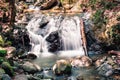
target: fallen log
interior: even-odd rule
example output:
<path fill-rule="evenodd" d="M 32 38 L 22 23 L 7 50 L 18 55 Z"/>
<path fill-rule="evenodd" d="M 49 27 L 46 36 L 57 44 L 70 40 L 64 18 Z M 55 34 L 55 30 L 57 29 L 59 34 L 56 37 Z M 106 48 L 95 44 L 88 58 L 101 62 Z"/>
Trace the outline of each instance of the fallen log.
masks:
<path fill-rule="evenodd" d="M 87 44 L 85 32 L 84 25 L 84 23 L 82 19 L 80 21 L 80 32 L 82 33 L 80 33 L 82 37 L 83 45 L 83 46 L 85 53 L 86 57 L 88 55 L 87 52 Z"/>
<path fill-rule="evenodd" d="M 58 0 L 49 0 L 49 1 L 45 3 L 42 5 L 41 4 L 40 10 L 47 10 L 52 8 L 58 5 L 58 6 L 62 6 L 60 1 Z"/>

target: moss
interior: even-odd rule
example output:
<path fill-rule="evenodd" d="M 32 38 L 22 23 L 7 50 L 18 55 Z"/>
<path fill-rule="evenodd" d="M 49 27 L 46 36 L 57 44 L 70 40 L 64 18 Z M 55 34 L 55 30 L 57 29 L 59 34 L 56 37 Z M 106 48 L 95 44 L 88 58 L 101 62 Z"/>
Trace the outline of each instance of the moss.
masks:
<path fill-rule="evenodd" d="M 0 70 L 0 80 L 1 80 L 3 74 L 5 74 L 5 72 L 1 67 Z"/>
<path fill-rule="evenodd" d="M 1 65 L 2 67 L 5 71 L 5 73 L 11 76 L 14 76 L 14 72 L 12 66 L 7 62 L 3 62 Z"/>
<path fill-rule="evenodd" d="M 4 42 L 5 43 L 3 38 L 0 34 L 0 46 L 4 46 Z"/>
<path fill-rule="evenodd" d="M 92 19 L 96 27 L 97 26 L 99 28 L 101 28 L 104 24 L 105 26 L 107 22 L 107 18 L 103 15 L 104 11 L 105 10 L 97 10 L 95 14 L 93 15 Z"/>
<path fill-rule="evenodd" d="M 110 38 L 108 39 L 110 39 L 109 42 L 110 44 L 114 44 L 115 46 L 120 47 L 119 44 L 120 46 L 120 23 L 117 24 L 112 26 L 109 31 L 109 34 L 108 34 Z"/>

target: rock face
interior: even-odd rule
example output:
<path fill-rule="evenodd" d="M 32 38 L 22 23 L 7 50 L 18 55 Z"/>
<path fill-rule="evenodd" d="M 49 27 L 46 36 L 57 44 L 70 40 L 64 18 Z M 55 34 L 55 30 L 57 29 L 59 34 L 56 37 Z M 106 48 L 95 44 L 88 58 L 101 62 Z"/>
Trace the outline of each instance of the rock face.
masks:
<path fill-rule="evenodd" d="M 38 65 L 37 65 L 30 62 L 26 62 L 21 66 L 23 69 L 23 70 L 29 73 L 34 73 L 42 70 L 41 69 Z"/>
<path fill-rule="evenodd" d="M 76 57 L 76 58 L 71 60 L 71 65 L 77 67 L 87 67 L 91 65 L 92 63 L 92 61 L 89 57 L 85 56 L 78 56 L 80 57 Z"/>
<path fill-rule="evenodd" d="M 72 67 L 69 61 L 65 60 L 58 60 L 54 66 L 53 65 L 53 70 L 54 74 L 59 75 L 67 74 L 71 74 L 71 71 Z"/>

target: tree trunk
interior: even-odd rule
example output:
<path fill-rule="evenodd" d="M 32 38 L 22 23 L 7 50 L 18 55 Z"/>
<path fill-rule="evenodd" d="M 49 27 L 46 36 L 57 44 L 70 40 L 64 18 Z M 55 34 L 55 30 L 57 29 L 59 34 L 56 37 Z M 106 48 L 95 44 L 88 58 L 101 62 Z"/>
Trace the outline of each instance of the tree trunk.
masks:
<path fill-rule="evenodd" d="M 15 7 L 15 0 L 9 0 L 10 13 L 10 27 L 13 27 L 14 25 L 16 13 L 15 10 L 16 10 Z"/>

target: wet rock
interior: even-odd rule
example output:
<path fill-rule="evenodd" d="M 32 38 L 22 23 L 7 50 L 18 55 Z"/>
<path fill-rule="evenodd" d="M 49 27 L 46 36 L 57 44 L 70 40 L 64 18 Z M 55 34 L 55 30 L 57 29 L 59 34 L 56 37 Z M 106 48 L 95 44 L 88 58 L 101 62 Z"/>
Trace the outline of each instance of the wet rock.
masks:
<path fill-rule="evenodd" d="M 24 74 L 17 74 L 19 75 L 15 75 L 14 80 L 28 80 L 27 76 Z"/>
<path fill-rule="evenodd" d="M 85 56 L 80 56 L 78 57 L 77 57 L 71 60 L 71 65 L 77 67 L 87 67 L 91 65 L 92 63 L 92 61 L 89 57 Z"/>
<path fill-rule="evenodd" d="M 47 17 L 43 17 L 41 23 L 39 24 L 39 28 L 43 28 L 50 22 L 45 18 Z"/>
<path fill-rule="evenodd" d="M 1 65 L 1 66 L 5 71 L 5 73 L 11 76 L 15 75 L 14 74 L 14 72 L 12 66 L 7 62 L 3 62 Z"/>
<path fill-rule="evenodd" d="M 36 79 L 45 79 L 54 80 L 53 77 L 54 76 L 52 70 L 50 69 L 43 69 L 43 71 L 41 72 L 39 72 L 33 75 L 35 76 L 32 76 Z"/>
<path fill-rule="evenodd" d="M 30 62 L 26 62 L 21 66 L 23 69 L 23 70 L 29 73 L 34 73 L 42 70 L 41 67 L 36 64 L 34 64 Z"/>
<path fill-rule="evenodd" d="M 72 67 L 69 61 L 65 60 L 58 60 L 55 65 L 54 65 L 52 69 L 53 69 L 54 74 L 58 75 L 69 74 L 67 75 L 71 74 L 71 71 Z"/>
<path fill-rule="evenodd" d="M 112 75 L 113 74 L 113 70 L 112 66 L 106 63 L 102 64 L 97 70 L 98 70 L 98 74 L 103 75 L 101 76 L 106 76 L 107 77 Z"/>
<path fill-rule="evenodd" d="M 12 80 L 10 76 L 8 74 L 4 74 L 3 73 L 2 78 L 1 80 Z"/>
<path fill-rule="evenodd" d="M 45 39 L 50 43 L 48 47 L 50 52 L 54 52 L 60 50 L 60 39 L 59 41 L 60 38 L 58 32 L 59 31 L 54 31 L 56 32 L 53 32 Z"/>
<path fill-rule="evenodd" d="M 19 59 L 36 59 L 37 57 L 37 55 L 33 53 L 27 53 L 29 54 L 24 54 L 19 57 Z"/>
<path fill-rule="evenodd" d="M 98 59 L 95 63 L 96 68 L 97 67 L 101 66 L 102 63 L 103 65 L 104 61 L 105 63 L 106 57 L 102 57 L 104 58 Z"/>
<path fill-rule="evenodd" d="M 26 0 L 26 2 L 30 3 L 34 3 L 36 1 L 34 0 Z"/>
<path fill-rule="evenodd" d="M 7 54 L 6 58 L 10 58 L 13 57 L 14 53 L 15 55 L 16 49 L 15 47 L 6 47 L 5 49 L 7 50 Z"/>
<path fill-rule="evenodd" d="M 24 50 L 25 49 L 29 49 L 30 45 L 30 43 L 29 45 L 30 41 L 29 37 L 27 33 L 27 30 L 23 28 L 23 29 L 16 27 L 17 28 L 13 30 L 13 34 L 11 38 L 10 36 L 10 40 L 12 41 L 13 46 L 14 46 L 18 49 L 22 48 Z M 18 43 L 19 43 L 19 44 L 18 45 Z M 17 44 L 17 45 L 16 46 L 16 44 Z"/>

